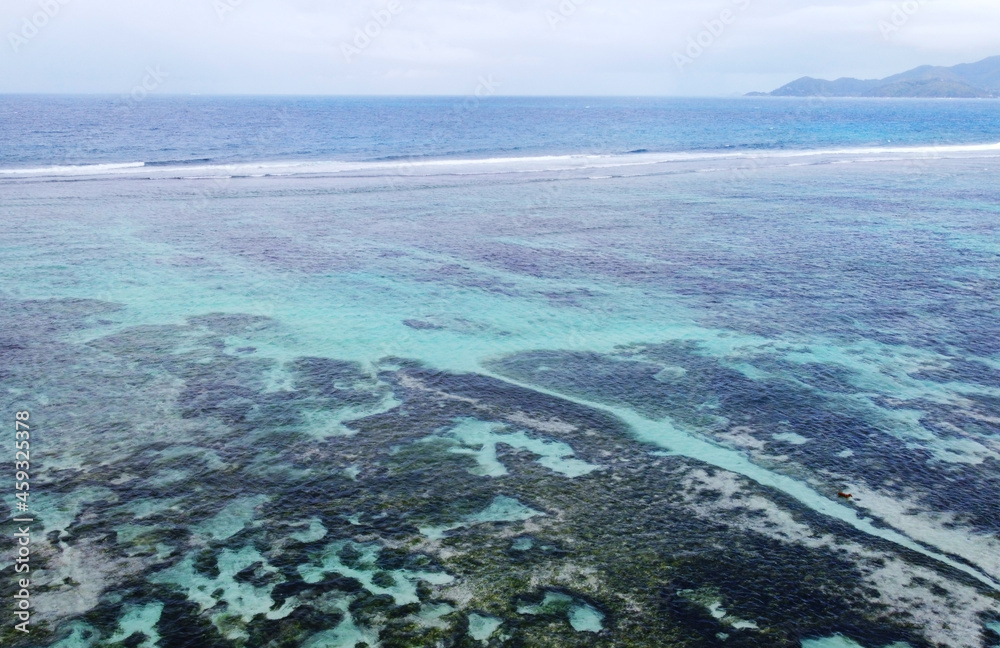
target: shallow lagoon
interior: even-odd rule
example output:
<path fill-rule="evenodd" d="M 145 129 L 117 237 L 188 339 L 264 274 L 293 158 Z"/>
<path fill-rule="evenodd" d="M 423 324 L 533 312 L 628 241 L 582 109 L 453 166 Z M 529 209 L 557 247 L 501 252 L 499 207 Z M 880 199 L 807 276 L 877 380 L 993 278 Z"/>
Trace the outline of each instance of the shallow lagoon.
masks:
<path fill-rule="evenodd" d="M 31 411 L 46 429 L 36 504 L 46 531 L 37 615 L 48 622 L 45 645 L 310 645 L 679 645 L 808 646 L 819 637 L 864 646 L 988 646 L 997 609 L 1000 386 L 997 299 L 1000 276 L 995 159 L 968 157 L 789 166 L 775 161 L 648 164 L 594 172 L 575 168 L 515 173 L 197 180 L 92 179 L 80 182 L 8 181 L 2 186 L 14 234 L 5 251 L 34 250 L 2 268 L 5 403 Z"/>

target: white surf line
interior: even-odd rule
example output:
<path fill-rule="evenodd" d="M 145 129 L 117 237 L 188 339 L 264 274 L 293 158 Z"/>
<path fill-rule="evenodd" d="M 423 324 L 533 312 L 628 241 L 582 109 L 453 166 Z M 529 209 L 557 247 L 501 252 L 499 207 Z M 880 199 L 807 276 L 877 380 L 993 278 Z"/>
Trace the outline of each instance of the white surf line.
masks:
<path fill-rule="evenodd" d="M 194 178 L 213 179 L 257 174 L 287 177 L 304 174 L 341 174 L 346 172 L 387 171 L 406 169 L 433 169 L 437 167 L 486 167 L 511 164 L 530 165 L 561 163 L 559 167 L 534 167 L 508 171 L 551 172 L 642 166 L 711 160 L 778 160 L 820 156 L 858 156 L 891 154 L 926 155 L 1000 153 L 1000 143 L 895 146 L 879 147 L 848 147 L 817 149 L 762 149 L 753 153 L 742 151 L 670 151 L 646 153 L 576 153 L 529 156 L 473 158 L 449 157 L 425 159 L 381 161 L 317 160 L 286 160 L 223 162 L 196 164 L 180 163 L 163 165 L 141 162 L 100 163 L 22 168 L 0 168 L 0 177 L 47 177 L 150 174 L 157 179 Z M 187 174 L 200 171 L 205 176 L 175 175 L 180 172 Z M 413 174 L 418 177 L 432 174 Z"/>
<path fill-rule="evenodd" d="M 996 591 L 1000 592 L 1000 584 L 974 568 L 927 549 L 905 535 L 895 531 L 877 527 L 867 518 L 861 517 L 851 508 L 838 504 L 814 491 L 810 486 L 793 478 L 772 472 L 753 463 L 742 453 L 696 437 L 675 427 L 668 419 L 656 421 L 645 418 L 630 410 L 593 402 L 501 376 L 483 368 L 482 373 L 500 381 L 608 413 L 623 421 L 632 429 L 639 440 L 667 449 L 667 454 L 688 457 L 745 476 L 762 485 L 774 488 L 791 496 L 814 511 L 847 523 L 862 532 L 891 542 L 926 556 L 969 575 Z"/>

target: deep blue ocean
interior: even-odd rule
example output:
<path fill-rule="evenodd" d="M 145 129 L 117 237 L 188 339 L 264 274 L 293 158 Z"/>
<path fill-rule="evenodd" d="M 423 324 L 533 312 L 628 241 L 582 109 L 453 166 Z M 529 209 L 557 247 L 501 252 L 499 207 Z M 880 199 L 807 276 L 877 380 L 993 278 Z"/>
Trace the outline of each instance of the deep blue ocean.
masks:
<path fill-rule="evenodd" d="M 31 495 L 0 503 L 0 594 L 6 603 L 17 593 L 13 516 L 32 515 L 30 635 L 3 618 L 0 644 L 19 647 L 488 648 L 510 647 L 995 648 L 1000 640 L 1000 102 L 989 100 L 542 98 L 287 98 L 2 96 L 0 102 L 0 410 L 12 438 L 15 412 L 31 412 Z"/>
<path fill-rule="evenodd" d="M 324 160 L 375 161 L 411 157 L 477 158 L 552 155 L 797 150 L 886 146 L 916 146 L 1000 143 L 1000 107 L 995 101 L 957 100 L 755 99 L 579 98 L 436 97 L 428 98 L 281 98 L 149 97 L 142 100 L 113 96 L 7 96 L 0 96 L 0 168 L 138 162 L 154 164 Z"/>

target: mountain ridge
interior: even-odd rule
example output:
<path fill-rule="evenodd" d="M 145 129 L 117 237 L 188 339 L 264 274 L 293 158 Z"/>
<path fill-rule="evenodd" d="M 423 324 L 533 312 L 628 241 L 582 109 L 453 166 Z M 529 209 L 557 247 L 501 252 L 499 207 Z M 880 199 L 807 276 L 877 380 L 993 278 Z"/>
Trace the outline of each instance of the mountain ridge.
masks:
<path fill-rule="evenodd" d="M 920 98 L 1000 98 L 1000 56 L 993 56 L 974 63 L 967 63 L 949 67 L 925 65 L 882 79 L 865 80 L 847 77 L 832 80 L 802 77 L 769 93 L 753 92 L 747 96 L 807 97 L 897 97 Z"/>

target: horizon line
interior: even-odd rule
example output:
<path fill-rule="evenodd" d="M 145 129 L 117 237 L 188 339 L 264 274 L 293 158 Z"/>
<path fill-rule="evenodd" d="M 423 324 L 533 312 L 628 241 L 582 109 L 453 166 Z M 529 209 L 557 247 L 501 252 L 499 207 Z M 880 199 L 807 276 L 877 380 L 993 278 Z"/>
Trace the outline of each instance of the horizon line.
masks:
<path fill-rule="evenodd" d="M 142 101 L 166 98 L 308 98 L 407 99 L 467 99 L 474 96 L 479 102 L 494 99 L 689 99 L 761 99 L 794 100 L 811 99 L 881 101 L 947 100 L 952 101 L 986 101 L 1000 97 L 859 97 L 815 95 L 807 96 L 794 96 L 774 95 L 763 92 L 752 91 L 747 93 L 719 95 L 611 94 L 497 94 L 480 97 L 470 94 L 358 94 L 316 93 L 157 93 L 144 97 Z M 120 98 L 129 94 L 118 92 L 0 92 L 0 97 L 90 97 L 94 98 L 109 97 Z"/>

